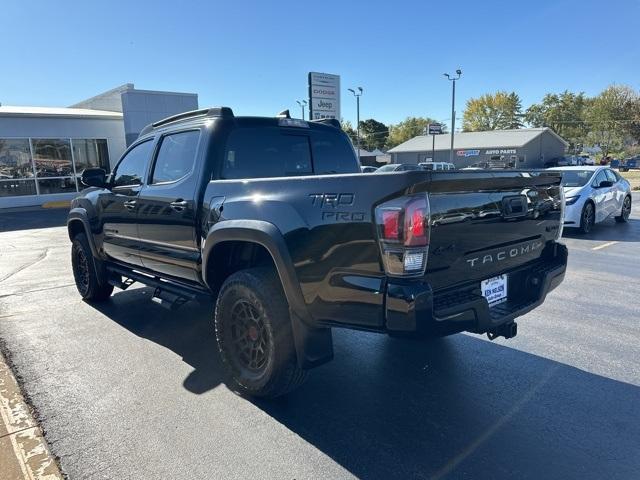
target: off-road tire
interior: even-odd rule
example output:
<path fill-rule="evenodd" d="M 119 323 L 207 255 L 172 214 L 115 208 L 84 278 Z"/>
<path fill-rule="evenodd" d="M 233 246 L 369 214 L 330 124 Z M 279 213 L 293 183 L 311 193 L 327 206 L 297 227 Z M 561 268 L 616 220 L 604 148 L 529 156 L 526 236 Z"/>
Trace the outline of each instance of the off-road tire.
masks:
<path fill-rule="evenodd" d="M 583 234 L 588 234 L 592 229 L 595 222 L 595 208 L 592 202 L 589 201 L 584 204 L 581 214 L 580 220 L 579 231 Z"/>
<path fill-rule="evenodd" d="M 303 383 L 306 378 L 307 372 L 298 366 L 287 300 L 276 272 L 271 268 L 253 268 L 234 273 L 227 278 L 221 287 L 216 303 L 214 320 L 216 337 L 219 350 L 230 377 L 228 384 L 230 388 L 242 394 L 258 397 L 273 398 L 290 392 Z"/>
<path fill-rule="evenodd" d="M 109 298 L 113 291 L 114 287 L 108 283 L 108 275 L 101 261 L 94 259 L 85 233 L 78 233 L 73 239 L 71 252 L 72 268 L 77 289 L 84 300 L 96 302 L 103 301 Z"/>
<path fill-rule="evenodd" d="M 632 200 L 630 195 L 627 195 L 624 200 L 620 216 L 615 216 L 615 221 L 619 223 L 624 223 L 628 222 L 631 210 L 631 204 Z"/>

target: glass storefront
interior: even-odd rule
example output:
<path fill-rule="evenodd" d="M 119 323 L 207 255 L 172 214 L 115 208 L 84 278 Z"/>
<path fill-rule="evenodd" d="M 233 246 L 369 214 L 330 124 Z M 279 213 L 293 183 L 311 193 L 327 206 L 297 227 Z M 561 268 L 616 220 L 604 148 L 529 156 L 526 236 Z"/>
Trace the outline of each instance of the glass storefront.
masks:
<path fill-rule="evenodd" d="M 109 171 L 109 160 L 107 139 L 82 139 L 54 138 L 44 139 L 0 138 L 0 197 L 35 195 L 75 192 L 81 187 L 78 178 L 85 168 L 100 167 Z"/>

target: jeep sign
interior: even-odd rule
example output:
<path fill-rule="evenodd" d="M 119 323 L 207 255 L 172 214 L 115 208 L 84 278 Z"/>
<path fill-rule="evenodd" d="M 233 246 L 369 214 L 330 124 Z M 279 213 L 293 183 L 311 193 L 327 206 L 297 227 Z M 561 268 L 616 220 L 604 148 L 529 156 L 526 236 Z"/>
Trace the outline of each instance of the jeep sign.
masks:
<path fill-rule="evenodd" d="M 333 118 L 340 119 L 340 77 L 337 75 L 313 72 L 308 73 L 309 101 L 309 118 L 312 120 L 327 118 Z"/>

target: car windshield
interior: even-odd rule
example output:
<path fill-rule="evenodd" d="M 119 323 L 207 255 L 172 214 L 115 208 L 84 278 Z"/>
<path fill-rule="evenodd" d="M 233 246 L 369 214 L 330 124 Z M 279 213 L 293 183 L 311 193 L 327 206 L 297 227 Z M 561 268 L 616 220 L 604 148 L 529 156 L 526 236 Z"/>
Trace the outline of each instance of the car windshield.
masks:
<path fill-rule="evenodd" d="M 580 187 L 586 185 L 592 176 L 594 172 L 591 170 L 556 170 L 562 172 L 563 181 L 562 182 L 564 187 Z"/>

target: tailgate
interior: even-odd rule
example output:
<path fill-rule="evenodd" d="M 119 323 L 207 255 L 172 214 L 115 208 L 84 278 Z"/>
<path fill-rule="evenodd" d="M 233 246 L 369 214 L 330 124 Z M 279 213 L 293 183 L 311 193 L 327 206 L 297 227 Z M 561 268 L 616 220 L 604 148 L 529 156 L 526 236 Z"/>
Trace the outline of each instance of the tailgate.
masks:
<path fill-rule="evenodd" d="M 555 239 L 561 226 L 561 207 L 562 203 L 560 183 L 561 177 L 558 173 L 513 171 L 495 172 L 445 172 L 433 174 L 427 188 L 431 213 L 431 236 L 425 277 L 435 291 L 466 282 L 485 280 L 539 258 L 547 242 Z"/>

